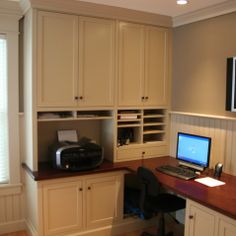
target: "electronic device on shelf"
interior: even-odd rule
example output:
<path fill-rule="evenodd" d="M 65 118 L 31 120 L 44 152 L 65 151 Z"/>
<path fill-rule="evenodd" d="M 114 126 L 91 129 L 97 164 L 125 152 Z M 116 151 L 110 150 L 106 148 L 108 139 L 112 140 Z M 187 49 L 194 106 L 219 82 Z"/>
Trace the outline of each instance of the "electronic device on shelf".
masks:
<path fill-rule="evenodd" d="M 169 165 L 161 166 L 156 168 L 157 170 L 165 173 L 171 175 L 184 179 L 191 179 L 197 176 L 195 172 L 202 171 L 209 166 L 210 155 L 211 145 L 211 138 L 203 136 L 185 133 L 179 132 L 177 136 L 177 148 L 176 157 L 179 163 L 179 167 L 167 166 Z"/>
<path fill-rule="evenodd" d="M 99 145 L 86 138 L 83 138 L 77 142 L 67 142 L 69 141 L 60 142 L 53 146 L 52 152 L 53 163 L 53 167 L 57 169 L 75 171 L 89 170 L 93 169 L 97 167 L 103 162 L 104 156 L 103 148 Z"/>

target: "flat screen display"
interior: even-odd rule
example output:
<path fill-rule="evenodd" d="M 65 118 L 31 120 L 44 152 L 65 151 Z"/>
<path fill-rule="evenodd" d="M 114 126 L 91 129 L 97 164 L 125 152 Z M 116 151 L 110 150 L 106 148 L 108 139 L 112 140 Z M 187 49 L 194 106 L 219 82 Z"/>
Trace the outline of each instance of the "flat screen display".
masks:
<path fill-rule="evenodd" d="M 192 164 L 204 168 L 209 166 L 209 162 L 211 145 L 211 138 L 207 137 L 201 136 L 185 133 L 180 133 L 179 131 L 177 139 L 177 159 L 186 163 Z"/>

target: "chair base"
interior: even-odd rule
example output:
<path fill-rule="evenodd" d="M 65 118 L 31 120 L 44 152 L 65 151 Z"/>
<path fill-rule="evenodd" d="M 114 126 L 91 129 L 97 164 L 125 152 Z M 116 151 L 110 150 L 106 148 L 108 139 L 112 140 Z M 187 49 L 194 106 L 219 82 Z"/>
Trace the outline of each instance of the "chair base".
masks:
<path fill-rule="evenodd" d="M 140 236 L 156 236 L 147 232 L 143 232 Z M 172 232 L 170 232 L 165 235 L 163 236 L 174 236 L 174 233 Z M 158 236 L 160 235 L 155 235 Z"/>

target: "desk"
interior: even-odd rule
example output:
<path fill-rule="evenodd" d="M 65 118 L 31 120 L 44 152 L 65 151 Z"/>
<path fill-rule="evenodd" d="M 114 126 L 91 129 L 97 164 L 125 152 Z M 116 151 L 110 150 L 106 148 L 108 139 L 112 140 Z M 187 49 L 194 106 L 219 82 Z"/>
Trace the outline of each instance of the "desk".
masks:
<path fill-rule="evenodd" d="M 159 157 L 150 159 L 113 163 L 105 161 L 100 167 L 90 171 L 80 172 L 69 172 L 52 169 L 48 166 L 41 166 L 38 172 L 31 172 L 26 165 L 22 165 L 34 181 L 53 180 L 60 178 L 74 177 L 86 175 L 90 175 L 115 171 L 136 171 L 139 166 L 144 166 L 152 170 L 163 186 L 182 196 L 186 197 L 187 203 L 186 215 L 190 217 L 192 213 L 197 216 L 197 220 L 192 221 L 186 217 L 186 227 L 184 228 L 190 230 L 185 232 L 185 236 L 191 235 L 200 236 L 236 236 L 236 177 L 230 175 L 222 174 L 221 180 L 227 183 L 225 185 L 211 188 L 201 184 L 193 180 L 189 180 L 187 181 L 170 176 L 155 170 L 157 166 L 168 164 L 173 165 L 177 165 L 177 159 L 170 157 Z M 194 227 L 202 230 L 200 232 L 193 232 Z M 210 171 L 208 176 L 212 176 L 213 173 Z M 206 235 L 204 230 L 208 230 Z M 193 226 L 191 222 L 195 222 Z M 202 227 L 204 222 L 205 227 Z"/>
<path fill-rule="evenodd" d="M 158 166 L 166 164 L 175 165 L 177 164 L 177 160 L 173 158 L 169 157 L 161 157 L 153 159 L 149 159 L 142 161 L 127 162 L 126 166 L 135 171 L 139 165 L 142 165 L 153 170 L 153 171 L 161 183 L 167 188 L 178 194 L 195 201 L 205 206 L 217 211 L 234 219 L 236 219 L 236 177 L 231 175 L 225 174 L 223 173 L 220 180 L 227 183 L 223 186 L 215 187 L 211 188 L 201 184 L 193 180 L 188 180 L 188 181 L 176 178 L 157 171 L 154 169 Z M 208 176 L 213 177 L 213 171 L 209 171 Z"/>
<path fill-rule="evenodd" d="M 158 166 L 168 164 L 173 165 L 177 165 L 177 159 L 170 157 L 160 157 L 148 159 L 123 162 L 115 163 L 108 162 L 104 162 L 100 167 L 96 169 L 91 171 L 77 172 L 71 172 L 56 170 L 43 166 L 40 168 L 38 172 L 31 172 L 24 163 L 23 166 L 28 172 L 35 181 L 38 181 L 52 179 L 83 175 L 100 173 L 112 171 L 126 170 L 129 171 L 136 171 L 138 167 L 142 165 L 153 170 L 153 171 L 161 183 L 167 188 L 173 191 L 178 194 L 195 201 L 205 206 L 215 210 L 236 220 L 236 177 L 231 175 L 222 174 L 221 180 L 227 183 L 222 186 L 211 188 L 203 185 L 192 180 L 187 181 L 158 172 L 154 169 Z M 210 171 L 209 176 L 211 176 L 214 174 Z"/>
<path fill-rule="evenodd" d="M 178 194 L 186 197 L 187 201 L 185 221 L 185 236 L 236 236 L 236 230 L 236 177 L 231 175 L 223 174 L 220 180 L 226 182 L 226 184 L 221 186 L 211 188 L 201 184 L 193 180 L 188 180 L 188 181 L 176 178 L 154 170 L 157 166 L 166 164 L 177 165 L 177 160 L 170 157 L 163 157 L 159 158 L 145 160 L 138 163 L 130 163 L 129 169 L 136 169 L 140 164 L 152 170 L 161 183 L 167 188 Z M 211 177 L 213 176 L 213 171 L 208 171 L 207 175 Z M 199 177 L 205 176 L 203 175 Z"/>

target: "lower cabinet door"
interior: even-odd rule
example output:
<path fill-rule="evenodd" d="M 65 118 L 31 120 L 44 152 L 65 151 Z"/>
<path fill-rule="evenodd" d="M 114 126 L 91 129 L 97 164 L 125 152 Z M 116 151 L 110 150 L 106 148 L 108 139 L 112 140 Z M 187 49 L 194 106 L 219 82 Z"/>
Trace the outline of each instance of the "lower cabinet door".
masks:
<path fill-rule="evenodd" d="M 198 204 L 192 203 L 190 200 L 190 204 L 188 201 L 187 204 L 186 212 L 185 229 L 185 236 L 215 236 L 216 224 L 216 217 L 213 212 L 204 207 L 202 207 Z"/>
<path fill-rule="evenodd" d="M 92 228 L 99 227 L 111 224 L 122 218 L 123 204 L 123 188 L 121 179 L 121 175 L 115 175 L 113 176 L 103 177 L 99 177 L 95 179 L 91 179 L 86 181 L 86 186 L 87 190 L 86 195 L 86 203 L 87 227 Z"/>
<path fill-rule="evenodd" d="M 219 226 L 219 235 L 217 236 L 235 236 L 236 234 L 236 224 L 235 220 L 229 219 L 225 217 L 223 217 L 220 219 Z"/>
<path fill-rule="evenodd" d="M 82 217 L 82 182 L 78 181 L 74 182 L 70 182 L 57 184 L 49 184 L 43 188 L 43 213 L 44 231 L 45 235 L 65 235 L 65 232 L 72 230 L 77 230 L 81 229 L 83 224 Z"/>

